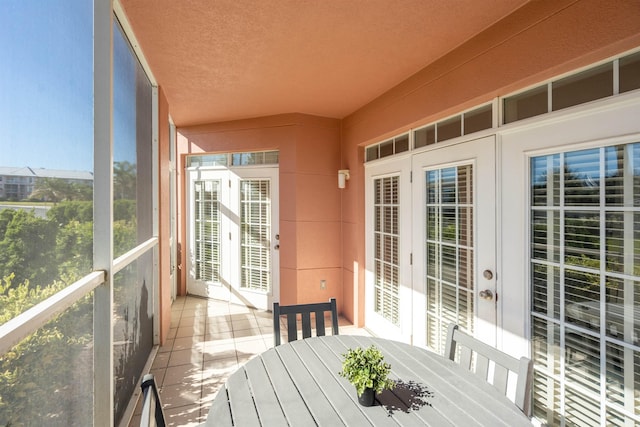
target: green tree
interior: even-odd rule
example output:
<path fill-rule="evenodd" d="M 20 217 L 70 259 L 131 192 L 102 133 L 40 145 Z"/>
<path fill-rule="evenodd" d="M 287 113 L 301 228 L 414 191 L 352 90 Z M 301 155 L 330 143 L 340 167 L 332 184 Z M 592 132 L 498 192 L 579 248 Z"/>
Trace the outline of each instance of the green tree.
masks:
<path fill-rule="evenodd" d="M 91 374 L 92 304 L 91 297 L 86 297 L 59 316 L 22 341 L 0 357 L 0 425 L 46 425 L 50 426 L 91 425 L 92 399 L 77 400 L 77 396 L 91 396 Z M 4 323 L 40 301 L 46 299 L 62 289 L 66 285 L 58 281 L 43 287 L 33 287 L 27 282 L 15 284 L 13 275 L 8 275 L 0 283 L 0 324 Z"/>
<path fill-rule="evenodd" d="M 34 190 L 29 198 L 46 201 L 50 201 L 56 203 L 66 200 L 91 200 L 93 191 L 91 184 L 86 184 L 71 182 L 61 178 L 40 178 L 35 182 Z"/>
<path fill-rule="evenodd" d="M 58 277 L 55 259 L 56 235 L 56 225 L 48 220 L 36 217 L 33 212 L 20 210 L 14 212 L 11 219 L 7 224 L 3 239 L 0 242 L 0 276 L 7 276 L 13 273 L 19 283 L 28 281 L 35 285 L 42 285 L 51 283 L 54 278 Z"/>
<path fill-rule="evenodd" d="M 137 172 L 136 165 L 126 161 L 122 161 L 118 162 L 114 162 L 113 173 L 114 195 L 114 199 L 127 199 L 134 200 L 136 199 L 137 177 Z"/>

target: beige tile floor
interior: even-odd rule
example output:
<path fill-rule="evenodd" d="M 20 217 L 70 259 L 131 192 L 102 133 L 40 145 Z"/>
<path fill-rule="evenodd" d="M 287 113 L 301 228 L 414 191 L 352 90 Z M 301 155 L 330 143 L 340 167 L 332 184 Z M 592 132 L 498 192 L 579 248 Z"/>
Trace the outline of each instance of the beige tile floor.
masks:
<path fill-rule="evenodd" d="M 229 375 L 251 358 L 273 346 L 272 313 L 219 301 L 188 296 L 179 298 L 173 303 L 171 326 L 167 342 L 159 348 L 150 371 L 155 377 L 169 426 L 195 426 L 205 421 L 210 403 Z M 356 328 L 344 319 L 340 319 L 340 334 L 368 335 L 366 330 Z M 129 425 L 134 426 L 139 425 L 140 402 Z"/>

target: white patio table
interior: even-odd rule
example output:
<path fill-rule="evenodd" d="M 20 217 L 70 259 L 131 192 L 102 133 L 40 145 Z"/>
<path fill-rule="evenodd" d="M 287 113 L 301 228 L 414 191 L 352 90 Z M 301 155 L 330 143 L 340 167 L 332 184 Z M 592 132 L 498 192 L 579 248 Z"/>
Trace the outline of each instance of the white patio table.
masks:
<path fill-rule="evenodd" d="M 205 426 L 343 426 L 387 425 L 418 426 L 531 426 L 531 422 L 514 404 L 483 380 L 449 360 L 427 350 L 390 340 L 368 337 L 339 335 L 305 339 L 278 346 L 255 357 L 231 375 L 212 403 Z M 358 403 L 355 388 L 339 374 L 344 353 L 350 348 L 367 347 L 374 344 L 381 350 L 392 369 L 392 377 L 397 383 L 396 389 L 378 394 L 375 407 L 363 407 Z"/>

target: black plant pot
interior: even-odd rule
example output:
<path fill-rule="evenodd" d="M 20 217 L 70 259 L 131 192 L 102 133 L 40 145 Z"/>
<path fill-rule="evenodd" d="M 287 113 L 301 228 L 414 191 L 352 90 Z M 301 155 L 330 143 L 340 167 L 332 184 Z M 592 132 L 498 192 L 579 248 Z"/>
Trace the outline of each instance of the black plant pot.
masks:
<path fill-rule="evenodd" d="M 372 388 L 365 388 L 364 392 L 359 396 L 358 395 L 358 400 L 361 405 L 366 407 L 373 406 L 375 402 L 375 390 Z"/>

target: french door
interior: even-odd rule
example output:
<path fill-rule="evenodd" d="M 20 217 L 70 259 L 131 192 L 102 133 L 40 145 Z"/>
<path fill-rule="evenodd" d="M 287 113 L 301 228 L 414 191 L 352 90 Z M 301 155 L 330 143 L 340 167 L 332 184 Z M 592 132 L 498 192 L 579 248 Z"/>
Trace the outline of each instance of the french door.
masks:
<path fill-rule="evenodd" d="M 377 334 L 391 337 L 443 352 L 448 323 L 456 322 L 465 330 L 493 346 L 496 341 L 496 269 L 495 140 L 493 136 L 435 149 L 366 167 L 366 198 L 368 207 L 366 228 L 367 268 L 365 299 L 367 327 Z"/>
<path fill-rule="evenodd" d="M 188 170 L 189 218 L 189 244 L 187 293 L 219 299 L 267 310 L 279 296 L 278 217 L 278 167 L 263 167 L 255 168 L 239 167 L 215 169 L 199 168 Z"/>

